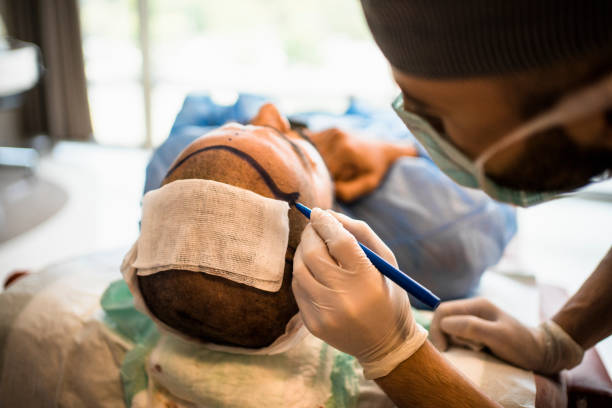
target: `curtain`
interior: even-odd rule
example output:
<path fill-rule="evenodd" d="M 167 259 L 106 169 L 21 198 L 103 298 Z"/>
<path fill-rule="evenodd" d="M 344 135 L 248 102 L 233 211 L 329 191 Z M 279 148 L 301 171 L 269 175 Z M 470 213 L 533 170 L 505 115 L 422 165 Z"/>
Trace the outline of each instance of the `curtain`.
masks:
<path fill-rule="evenodd" d="M 39 85 L 28 93 L 22 111 L 24 132 L 27 137 L 41 133 L 49 135 L 53 140 L 90 140 L 92 131 L 85 76 L 78 5 L 78 0 L 0 0 L 0 11 L 4 19 L 9 36 L 37 44 L 41 49 L 43 65 L 46 69 Z"/>

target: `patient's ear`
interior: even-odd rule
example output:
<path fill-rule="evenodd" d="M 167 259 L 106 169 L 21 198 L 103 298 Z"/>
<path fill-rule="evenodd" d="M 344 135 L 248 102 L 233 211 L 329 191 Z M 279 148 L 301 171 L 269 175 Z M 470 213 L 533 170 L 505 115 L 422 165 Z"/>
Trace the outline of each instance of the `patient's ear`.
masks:
<path fill-rule="evenodd" d="M 267 126 L 272 127 L 278 130 L 283 133 L 290 131 L 290 125 L 287 119 L 281 115 L 273 104 L 267 103 L 261 107 L 258 113 L 251 121 L 251 125 L 262 126 Z"/>

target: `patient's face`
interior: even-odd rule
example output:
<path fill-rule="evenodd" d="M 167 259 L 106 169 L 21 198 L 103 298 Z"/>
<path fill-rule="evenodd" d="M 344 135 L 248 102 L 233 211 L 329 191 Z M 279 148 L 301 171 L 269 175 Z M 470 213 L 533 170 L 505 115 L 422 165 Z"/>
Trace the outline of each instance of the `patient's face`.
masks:
<path fill-rule="evenodd" d="M 272 105 L 265 105 L 249 126 L 229 124 L 203 136 L 190 144 L 176 159 L 162 184 L 181 179 L 210 179 L 253 191 L 265 197 L 288 201 L 297 200 L 310 207 L 330 208 L 333 197 L 332 184 L 322 159 L 312 144 L 293 131 Z M 143 297 L 149 308 L 160 320 L 183 333 L 207 342 L 255 348 L 269 345 L 284 332 L 285 324 L 299 311 L 291 290 L 292 262 L 294 253 L 307 220 L 292 206 L 289 211 L 290 228 L 282 288 L 276 293 L 267 292 L 207 274 L 176 270 L 172 270 L 138 278 Z"/>

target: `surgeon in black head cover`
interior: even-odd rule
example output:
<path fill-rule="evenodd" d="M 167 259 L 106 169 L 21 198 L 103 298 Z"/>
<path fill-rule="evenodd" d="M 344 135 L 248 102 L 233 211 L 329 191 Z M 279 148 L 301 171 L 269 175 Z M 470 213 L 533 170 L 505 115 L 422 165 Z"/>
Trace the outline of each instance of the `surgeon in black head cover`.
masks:
<path fill-rule="evenodd" d="M 403 92 L 392 104 L 400 117 L 440 168 L 458 184 L 481 189 L 494 199 L 520 206 L 532 206 L 612 175 L 612 2 L 604 0 L 384 0 L 360 0 L 372 35 L 390 64 L 394 78 Z M 456 341 L 486 346 L 491 352 L 510 363 L 543 374 L 556 373 L 580 364 L 584 351 L 612 333 L 612 250 L 608 253 L 587 281 L 553 318 L 537 327 L 526 327 L 483 298 L 444 302 L 436 311 L 427 341 L 412 316 L 405 295 L 386 283 L 366 259 L 355 261 L 360 255 L 355 239 L 367 241 L 392 263 L 395 256 L 381 245 L 368 226 L 324 211 L 313 211 L 310 224 L 305 228 L 294 262 L 293 289 L 305 323 L 314 334 L 341 350 L 355 355 L 364 367 L 367 378 L 374 378 L 398 406 L 453 407 L 496 406 L 443 359 L 437 351 Z"/>

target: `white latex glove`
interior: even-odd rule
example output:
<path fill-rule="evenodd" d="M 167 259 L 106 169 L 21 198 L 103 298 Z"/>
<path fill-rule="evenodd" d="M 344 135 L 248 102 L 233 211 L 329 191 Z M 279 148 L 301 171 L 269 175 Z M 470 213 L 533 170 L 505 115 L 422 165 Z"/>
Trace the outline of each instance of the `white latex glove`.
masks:
<path fill-rule="evenodd" d="M 467 345 L 471 347 L 480 346 L 488 347 L 493 354 L 511 363 L 523 368 L 545 374 L 550 374 L 574 367 L 581 362 L 584 351 L 562 328 L 552 321 L 546 322 L 537 327 L 527 327 L 482 297 L 441 303 L 435 313 L 430 328 L 430 340 L 440 351 L 444 351 L 452 344 Z"/>
<path fill-rule="evenodd" d="M 295 255 L 292 286 L 304 323 L 312 333 L 334 347 L 356 357 L 362 366 L 367 379 L 379 378 L 386 375 L 420 348 L 426 340 L 427 332 L 415 322 L 411 312 L 408 296 L 403 290 L 383 276 L 371 263 L 357 243 L 357 239 L 397 267 L 397 263 L 392 252 L 364 222 L 353 220 L 343 215 L 314 208 L 312 212 L 310 222 L 305 229 Z"/>

